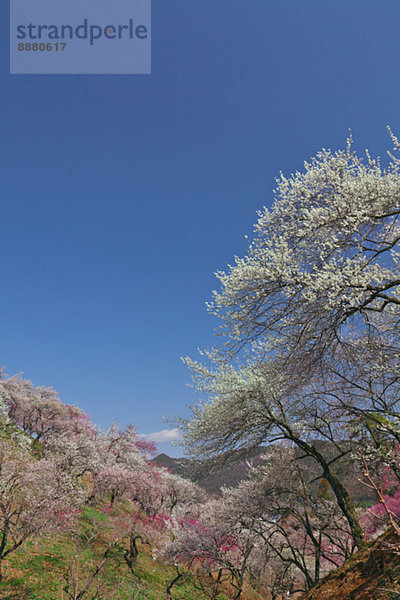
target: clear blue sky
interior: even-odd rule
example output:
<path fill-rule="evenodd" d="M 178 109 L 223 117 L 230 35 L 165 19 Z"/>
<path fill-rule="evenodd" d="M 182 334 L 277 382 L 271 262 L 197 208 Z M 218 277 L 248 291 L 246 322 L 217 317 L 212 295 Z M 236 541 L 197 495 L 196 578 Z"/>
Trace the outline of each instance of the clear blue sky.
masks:
<path fill-rule="evenodd" d="M 385 126 L 400 134 L 400 3 L 396 0 L 313 0 L 152 0 L 152 76 L 9 76 L 8 1 L 0 4 L 1 167 L 0 306 L 0 361 L 10 375 L 21 371 L 36 384 L 55 386 L 64 402 L 76 404 L 91 414 L 94 421 L 106 427 L 111 421 L 134 423 L 143 434 L 167 428 L 162 416 L 185 413 L 185 406 L 197 397 L 186 385 L 191 378 L 178 358 L 212 343 L 215 323 L 204 307 L 217 283 L 212 273 L 246 250 L 244 235 L 250 233 L 258 208 L 271 202 L 274 179 L 282 169 L 286 174 L 298 168 L 321 147 L 342 148 L 351 127 L 357 148 L 368 147 L 372 154 L 382 154 L 390 145 Z M 163 444 L 160 448 L 172 454 L 179 452 Z"/>

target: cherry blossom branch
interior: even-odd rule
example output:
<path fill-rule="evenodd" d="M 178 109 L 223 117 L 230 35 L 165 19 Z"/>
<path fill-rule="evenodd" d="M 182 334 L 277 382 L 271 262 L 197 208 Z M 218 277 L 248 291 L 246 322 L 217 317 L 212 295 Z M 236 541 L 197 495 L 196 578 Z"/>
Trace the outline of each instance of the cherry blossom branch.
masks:
<path fill-rule="evenodd" d="M 390 509 L 387 504 L 382 488 L 377 485 L 373 479 L 364 456 L 362 454 L 361 457 L 364 468 L 364 476 L 369 483 L 366 482 L 359 479 L 359 481 L 369 488 L 374 490 L 378 496 L 379 500 L 383 507 L 391 525 L 396 534 L 400 536 L 400 528 L 395 519 L 396 515 Z"/>

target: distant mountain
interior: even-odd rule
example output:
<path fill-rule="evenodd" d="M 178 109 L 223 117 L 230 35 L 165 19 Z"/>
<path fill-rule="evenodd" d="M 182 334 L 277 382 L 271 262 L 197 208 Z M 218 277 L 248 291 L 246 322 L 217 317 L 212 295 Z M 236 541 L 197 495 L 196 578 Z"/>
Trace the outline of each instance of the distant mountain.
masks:
<path fill-rule="evenodd" d="M 241 453 L 234 453 L 230 456 L 226 456 L 220 465 L 215 465 L 207 464 L 184 458 L 172 458 L 165 454 L 158 455 L 153 461 L 159 466 L 169 469 L 171 472 L 196 482 L 204 489 L 208 492 L 213 494 L 218 492 L 222 486 L 232 487 L 236 485 L 247 476 L 251 464 L 256 466 L 262 463 L 261 456 L 269 450 L 264 447 L 259 447 L 244 455 Z"/>
<path fill-rule="evenodd" d="M 196 482 L 209 493 L 217 494 L 222 486 L 231 487 L 235 486 L 248 475 L 250 465 L 257 466 L 262 463 L 262 456 L 268 454 L 270 446 L 254 448 L 246 454 L 242 452 L 233 452 L 224 456 L 216 463 L 209 462 L 205 463 L 185 458 L 172 458 L 165 454 L 160 454 L 152 460 L 158 465 L 169 469 L 171 472 Z M 367 506 L 376 501 L 375 494 L 359 481 L 361 474 L 354 462 L 344 460 L 336 464 L 337 473 L 345 485 L 357 505 Z M 302 452 L 297 450 L 298 458 L 306 465 L 310 472 L 310 479 L 317 482 L 321 471 L 315 461 L 309 457 L 304 457 Z M 327 447 L 328 443 L 320 441 L 317 445 L 327 456 L 333 458 L 335 450 L 332 444 Z"/>
<path fill-rule="evenodd" d="M 187 477 L 185 466 L 182 463 L 183 459 L 172 458 L 165 454 L 161 453 L 154 458 L 152 462 L 158 465 L 157 466 L 166 468 L 173 473 L 182 476 Z"/>

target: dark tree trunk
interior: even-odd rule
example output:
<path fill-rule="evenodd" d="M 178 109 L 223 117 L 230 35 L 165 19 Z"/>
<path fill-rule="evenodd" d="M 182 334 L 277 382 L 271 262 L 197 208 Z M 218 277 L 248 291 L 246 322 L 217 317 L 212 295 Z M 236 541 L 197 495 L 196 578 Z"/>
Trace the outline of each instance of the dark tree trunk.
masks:
<path fill-rule="evenodd" d="M 338 505 L 349 524 L 352 536 L 356 545 L 359 549 L 365 547 L 366 541 L 362 530 L 351 498 L 346 489 L 336 474 L 322 454 L 313 446 L 300 439 L 290 430 L 286 424 L 282 424 L 282 427 L 285 431 L 286 437 L 291 440 L 309 456 L 313 458 L 319 463 L 323 470 L 323 475 L 329 483 L 336 497 Z"/>

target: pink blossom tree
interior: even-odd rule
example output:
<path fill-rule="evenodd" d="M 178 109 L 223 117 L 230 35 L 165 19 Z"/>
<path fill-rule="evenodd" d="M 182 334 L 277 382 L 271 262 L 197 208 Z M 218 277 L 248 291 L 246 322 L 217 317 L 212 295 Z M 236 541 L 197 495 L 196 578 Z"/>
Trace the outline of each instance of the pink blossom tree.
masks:
<path fill-rule="evenodd" d="M 238 599 L 241 595 L 251 553 L 255 551 L 257 541 L 255 533 L 243 527 L 238 519 L 238 512 L 235 508 L 235 501 L 230 495 L 230 491 L 224 490 L 222 498 L 217 500 L 210 499 L 197 508 L 200 517 L 186 515 L 184 518 L 176 517 L 171 520 L 172 525 L 169 537 L 164 537 L 163 542 L 158 551 L 158 557 L 165 561 L 173 564 L 177 569 L 176 581 L 184 577 L 185 569 L 189 569 L 196 577 L 198 587 L 210 600 L 218 597 L 223 583 L 229 582 L 233 590 L 233 597 Z"/>
<path fill-rule="evenodd" d="M 27 539 L 33 535 L 47 534 L 55 530 L 62 530 L 70 527 L 79 515 L 79 510 L 83 499 L 81 491 L 74 480 L 67 474 L 59 469 L 56 461 L 49 458 L 35 460 L 28 449 L 1 441 L 0 449 L 0 581 L 2 576 L 1 568 L 4 560 L 12 553 L 22 546 Z"/>
<path fill-rule="evenodd" d="M 362 483 L 375 492 L 378 502 L 367 508 L 361 518 L 361 522 L 365 530 L 368 539 L 373 539 L 383 532 L 390 524 L 399 536 L 400 534 L 400 487 L 397 475 L 393 470 L 386 466 L 378 471 L 373 472 L 373 469 L 368 464 L 364 456 L 362 456 L 363 466 L 363 476 Z M 395 458 L 398 463 L 398 456 L 396 451 Z"/>
<path fill-rule="evenodd" d="M 79 424 L 88 420 L 87 415 L 77 407 L 62 403 L 54 389 L 49 387 L 35 386 L 30 381 L 19 376 L 15 376 L 0 381 L 0 395 L 7 408 L 10 420 L 33 438 L 35 444 L 43 440 L 52 433 L 62 431 L 66 427 L 70 428 L 74 424 Z"/>
<path fill-rule="evenodd" d="M 154 498 L 160 493 L 160 488 L 156 489 L 156 483 L 160 484 L 159 469 L 149 461 L 149 456 L 154 447 L 140 439 L 132 425 L 128 425 L 125 429 L 121 429 L 118 425 L 114 424 L 107 431 L 100 432 L 97 439 L 98 457 L 98 467 L 92 471 L 93 481 L 93 497 L 104 498 L 108 496 L 112 505 L 118 497 L 124 496 L 141 504 L 144 510 L 148 511 L 152 510 Z"/>

